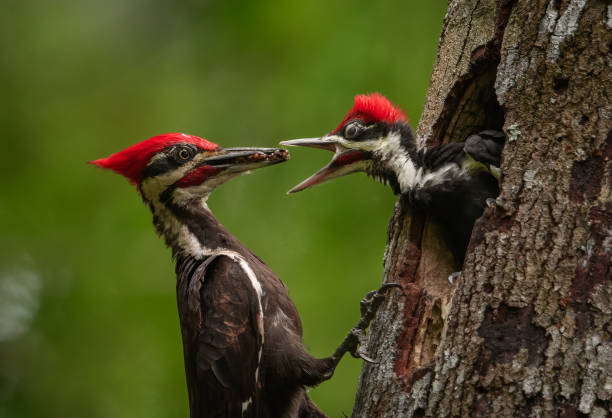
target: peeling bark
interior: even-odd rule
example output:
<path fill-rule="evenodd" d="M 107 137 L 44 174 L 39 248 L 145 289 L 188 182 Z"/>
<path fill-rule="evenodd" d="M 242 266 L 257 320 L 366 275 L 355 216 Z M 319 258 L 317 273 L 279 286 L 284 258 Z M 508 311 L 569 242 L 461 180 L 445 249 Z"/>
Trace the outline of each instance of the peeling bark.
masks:
<path fill-rule="evenodd" d="M 389 227 L 383 282 L 401 282 L 405 291 L 391 294 L 371 326 L 369 352 L 379 363 L 363 365 L 353 417 L 446 416 L 609 416 L 612 412 L 612 149 L 611 66 L 612 36 L 610 26 L 612 7 L 602 0 L 456 0 L 449 3 L 424 110 L 417 132 L 419 143 L 428 145 L 461 140 L 480 129 L 504 129 L 508 138 L 503 154 L 500 196 L 475 224 L 461 277 L 454 288 L 448 285 L 446 276 L 457 269 L 435 223 L 420 214 L 412 213 L 402 198 L 398 200 Z"/>

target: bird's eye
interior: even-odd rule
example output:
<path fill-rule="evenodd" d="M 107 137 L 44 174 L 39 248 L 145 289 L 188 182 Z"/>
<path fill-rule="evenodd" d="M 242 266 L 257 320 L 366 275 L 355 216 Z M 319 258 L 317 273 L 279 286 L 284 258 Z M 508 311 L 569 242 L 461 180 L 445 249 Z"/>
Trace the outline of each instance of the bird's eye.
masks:
<path fill-rule="evenodd" d="M 347 125 L 345 129 L 345 138 L 348 139 L 352 139 L 358 136 L 360 133 L 362 129 L 361 125 L 357 123 L 352 123 L 348 125 Z"/>
<path fill-rule="evenodd" d="M 177 154 L 178 158 L 178 160 L 182 161 L 186 161 L 190 159 L 191 157 L 191 153 L 186 149 L 180 149 Z"/>

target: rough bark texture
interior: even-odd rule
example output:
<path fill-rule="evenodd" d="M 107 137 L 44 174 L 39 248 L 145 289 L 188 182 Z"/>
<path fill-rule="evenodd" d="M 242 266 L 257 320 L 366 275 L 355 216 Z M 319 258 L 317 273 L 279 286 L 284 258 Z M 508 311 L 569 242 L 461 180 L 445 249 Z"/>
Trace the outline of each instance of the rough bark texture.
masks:
<path fill-rule="evenodd" d="M 607 416 L 611 414 L 612 384 L 612 132 L 611 83 L 612 7 L 603 0 L 457 0 L 449 3 L 424 112 L 417 131 L 422 145 L 461 140 L 480 129 L 504 129 L 508 138 L 503 154 L 501 191 L 496 203 L 476 222 L 460 280 L 451 288 L 445 278 L 456 268 L 433 223 L 420 214 L 413 214 L 400 197 L 390 222 L 388 244 L 384 260 L 384 282 L 400 282 L 405 290 L 389 296 L 371 327 L 369 353 L 379 362 L 363 366 L 353 417 L 454 416 Z"/>

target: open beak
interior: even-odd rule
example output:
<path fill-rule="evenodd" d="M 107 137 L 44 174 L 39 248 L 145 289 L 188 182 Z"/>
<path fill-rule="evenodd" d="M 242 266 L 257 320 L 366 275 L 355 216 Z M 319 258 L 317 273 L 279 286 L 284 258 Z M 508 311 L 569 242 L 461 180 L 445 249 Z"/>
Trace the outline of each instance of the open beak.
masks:
<path fill-rule="evenodd" d="M 205 159 L 205 165 L 234 172 L 241 172 L 279 163 L 286 161 L 290 158 L 289 152 L 287 150 L 275 148 L 264 148 L 248 147 L 246 148 L 223 148 L 214 155 L 210 156 Z"/>
<path fill-rule="evenodd" d="M 290 140 L 279 142 L 283 146 L 299 146 L 323 149 L 334 152 L 334 155 L 329 163 L 311 176 L 287 192 L 287 194 L 295 193 L 324 182 L 358 171 L 362 171 L 365 167 L 364 160 L 368 159 L 368 153 L 357 149 L 350 149 L 342 146 L 335 135 L 327 135 L 320 138 L 307 138 Z"/>
<path fill-rule="evenodd" d="M 336 146 L 340 144 L 338 142 L 334 136 L 325 136 L 320 138 L 306 138 L 281 141 L 279 145 L 286 146 L 301 146 L 305 147 L 325 149 L 325 150 L 334 151 L 336 150 Z"/>

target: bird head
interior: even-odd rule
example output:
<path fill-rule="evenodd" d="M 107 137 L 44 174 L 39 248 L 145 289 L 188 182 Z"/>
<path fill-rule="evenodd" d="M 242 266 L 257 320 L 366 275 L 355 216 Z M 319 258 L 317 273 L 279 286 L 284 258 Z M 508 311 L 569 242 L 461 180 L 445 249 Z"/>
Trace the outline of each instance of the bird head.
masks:
<path fill-rule="evenodd" d="M 250 170 L 286 161 L 290 156 L 286 150 L 270 148 L 223 148 L 216 144 L 198 137 L 181 133 L 169 133 L 156 136 L 140 142 L 108 157 L 89 162 L 105 169 L 110 169 L 124 176 L 133 184 L 137 186 L 144 200 L 148 202 L 170 202 L 179 205 L 202 198 L 206 199 L 212 190 L 232 178 Z"/>
<path fill-rule="evenodd" d="M 355 172 L 364 171 L 382 182 L 389 182 L 396 189 L 398 183 L 394 160 L 399 156 L 406 155 L 415 149 L 414 138 L 405 113 L 397 106 L 393 105 L 387 98 L 377 93 L 366 95 L 357 95 L 353 106 L 336 129 L 322 137 L 297 139 L 280 142 L 284 146 L 299 146 L 325 149 L 335 153 L 329 163 L 310 177 L 291 189 L 288 193 L 294 193 L 324 182 Z"/>

